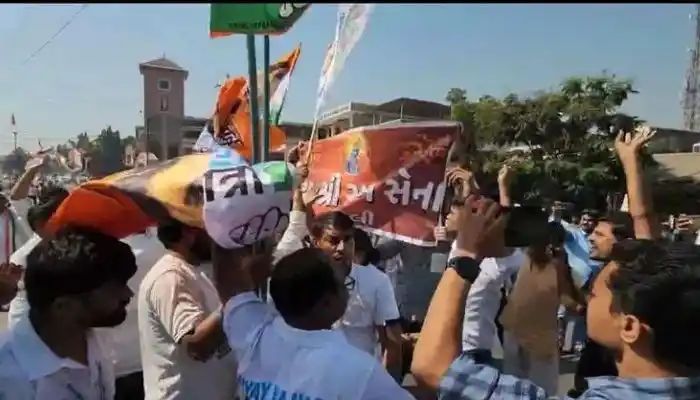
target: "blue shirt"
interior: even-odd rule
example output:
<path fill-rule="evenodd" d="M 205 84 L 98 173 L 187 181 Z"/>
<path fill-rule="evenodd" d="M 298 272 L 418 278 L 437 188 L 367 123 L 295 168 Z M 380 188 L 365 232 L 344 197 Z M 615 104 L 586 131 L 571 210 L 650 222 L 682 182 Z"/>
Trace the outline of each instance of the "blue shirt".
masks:
<path fill-rule="evenodd" d="M 530 381 L 503 374 L 496 368 L 487 364 L 491 358 L 489 351 L 478 350 L 464 353 L 453 362 L 440 383 L 439 400 L 544 400 L 549 398 L 544 390 Z M 598 377 L 588 379 L 589 389 L 578 399 L 589 400 L 692 400 L 700 399 L 700 377 L 687 378 L 631 379 L 623 379 L 615 377 Z"/>
<path fill-rule="evenodd" d="M 563 221 L 559 221 L 566 231 L 566 235 L 564 244 L 564 248 L 567 253 L 568 263 L 572 270 L 572 275 L 576 284 L 579 288 L 586 284 L 601 268 L 601 264 L 590 259 L 590 246 L 587 235 L 580 227 Z"/>

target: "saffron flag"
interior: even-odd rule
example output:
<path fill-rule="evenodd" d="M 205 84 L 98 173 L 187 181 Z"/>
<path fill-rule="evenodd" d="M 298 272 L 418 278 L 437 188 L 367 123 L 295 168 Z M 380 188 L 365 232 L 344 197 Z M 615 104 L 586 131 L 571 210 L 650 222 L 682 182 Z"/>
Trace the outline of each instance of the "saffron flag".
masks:
<path fill-rule="evenodd" d="M 433 231 L 437 223 L 445 192 L 444 176 L 448 152 L 461 127 L 458 122 L 439 122 L 396 124 L 356 128 L 335 136 L 317 141 L 312 148 L 309 175 L 302 189 L 322 196 L 313 206 L 314 213 L 318 215 L 333 210 L 340 210 L 351 216 L 365 229 L 371 232 L 421 246 L 435 246 L 435 240 Z"/>
<path fill-rule="evenodd" d="M 305 3 L 247 3 L 216 3 L 210 5 L 210 37 L 214 38 L 226 36 L 236 33 L 247 34 L 258 34 L 277 35 L 285 33 L 301 16 L 311 4 Z"/>
<path fill-rule="evenodd" d="M 248 84 L 247 79 L 243 77 L 234 77 L 227 80 L 220 88 L 213 117 L 213 138 L 218 145 L 231 147 L 247 159 L 252 158 L 252 135 L 250 119 L 250 108 Z M 269 76 L 271 93 L 277 92 L 281 82 L 291 74 L 300 54 L 300 47 L 298 47 L 270 66 Z M 278 126 L 270 126 L 270 152 L 284 151 L 286 143 L 286 134 Z M 201 136 L 202 142 L 206 139 Z M 201 134 L 206 136 L 207 132 Z"/>
<path fill-rule="evenodd" d="M 289 164 L 279 161 L 251 165 L 233 149 L 221 148 L 215 152 L 191 154 L 159 163 L 118 173 L 102 179 L 87 182 L 74 189 L 49 220 L 47 227 L 52 233 L 66 226 L 80 226 L 92 228 L 115 237 L 122 238 L 141 231 L 168 219 L 173 218 L 187 225 L 206 229 L 210 236 L 222 247 L 233 248 L 245 246 L 270 236 L 286 227 L 290 206 L 291 191 L 293 184 Z"/>

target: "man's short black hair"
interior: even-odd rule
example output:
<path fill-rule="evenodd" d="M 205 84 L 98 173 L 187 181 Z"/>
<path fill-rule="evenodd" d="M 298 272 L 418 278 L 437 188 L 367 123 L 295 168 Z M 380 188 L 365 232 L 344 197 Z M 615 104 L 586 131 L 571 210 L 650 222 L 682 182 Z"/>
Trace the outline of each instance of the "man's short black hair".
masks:
<path fill-rule="evenodd" d="M 157 236 L 166 249 L 172 250 L 172 247 L 179 242 L 182 238 L 183 230 L 186 226 L 181 222 L 171 218 L 159 224 L 157 228 Z"/>
<path fill-rule="evenodd" d="M 317 238 L 320 237 L 325 228 L 332 227 L 344 231 L 353 229 L 354 225 L 354 221 L 345 213 L 338 211 L 332 211 L 318 216 L 313 220 L 310 228 L 310 232 L 312 236 Z"/>
<path fill-rule="evenodd" d="M 270 281 L 270 294 L 278 311 L 283 318 L 305 316 L 325 295 L 338 293 L 340 287 L 329 257 L 323 251 L 313 248 L 304 248 L 282 258 L 275 266 Z"/>
<path fill-rule="evenodd" d="M 27 220 L 30 227 L 35 233 L 40 225 L 46 223 L 51 217 L 62 203 L 68 196 L 69 192 L 63 188 L 55 186 L 50 186 L 41 191 L 41 192 L 37 198 L 37 203 L 28 210 L 27 215 Z"/>
<path fill-rule="evenodd" d="M 615 244 L 610 258 L 617 263 L 618 269 L 611 274 L 609 285 L 613 295 L 614 307 L 619 311 L 636 316 L 653 330 L 653 353 L 658 362 L 696 370 L 700 369 L 700 325 L 698 321 L 700 314 L 700 247 L 685 243 L 679 243 L 628 239 Z"/>
<path fill-rule="evenodd" d="M 32 309 L 40 310 L 49 307 L 57 297 L 69 295 L 78 295 L 87 293 L 110 281 L 125 283 L 135 274 L 137 268 L 134 255 L 129 246 L 115 238 L 93 230 L 78 228 L 68 228 L 57 233 L 52 239 L 44 240 L 30 252 L 27 258 L 27 266 L 24 279 L 29 304 Z"/>
<path fill-rule="evenodd" d="M 589 215 L 592 219 L 597 220 L 600 218 L 600 214 L 597 210 L 593 209 L 585 209 L 581 212 L 580 216 Z"/>
<path fill-rule="evenodd" d="M 606 222 L 612 225 L 613 234 L 618 241 L 635 237 L 633 221 L 629 213 L 620 211 L 611 211 L 597 221 L 600 222 Z"/>
<path fill-rule="evenodd" d="M 364 260 L 361 260 L 360 265 L 366 265 L 371 264 L 376 266 L 380 260 L 380 256 L 379 252 L 375 249 L 369 236 L 365 231 L 359 228 L 354 228 L 354 233 L 355 249 L 360 251 L 364 253 Z"/>

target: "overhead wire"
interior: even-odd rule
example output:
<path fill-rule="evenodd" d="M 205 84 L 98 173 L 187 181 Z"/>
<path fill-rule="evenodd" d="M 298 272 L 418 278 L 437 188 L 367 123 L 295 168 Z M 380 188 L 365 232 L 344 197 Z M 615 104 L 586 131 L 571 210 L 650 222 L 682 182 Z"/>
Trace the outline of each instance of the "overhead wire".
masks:
<path fill-rule="evenodd" d="M 67 27 L 71 25 L 81 12 L 82 13 L 90 4 L 84 4 L 46 41 L 36 50 L 31 54 L 23 61 L 21 65 L 24 66 L 41 52 L 45 48 L 55 40 Z"/>

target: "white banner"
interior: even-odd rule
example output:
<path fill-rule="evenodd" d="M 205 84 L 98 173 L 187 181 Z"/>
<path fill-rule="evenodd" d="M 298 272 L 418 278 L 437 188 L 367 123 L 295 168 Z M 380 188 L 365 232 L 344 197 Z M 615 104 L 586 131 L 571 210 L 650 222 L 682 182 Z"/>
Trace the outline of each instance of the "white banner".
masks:
<path fill-rule="evenodd" d="M 317 100 L 315 114 L 315 120 L 318 116 L 321 108 L 324 103 L 327 92 L 342 69 L 345 61 L 355 45 L 359 40 L 365 29 L 370 13 L 374 6 L 373 4 L 340 4 L 338 9 L 337 22 L 335 36 L 333 43 L 329 46 L 323 66 L 319 83 Z"/>

